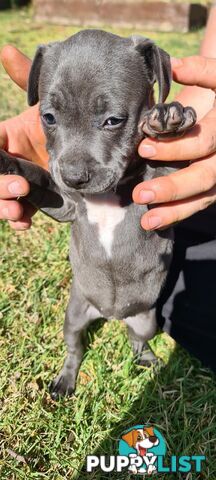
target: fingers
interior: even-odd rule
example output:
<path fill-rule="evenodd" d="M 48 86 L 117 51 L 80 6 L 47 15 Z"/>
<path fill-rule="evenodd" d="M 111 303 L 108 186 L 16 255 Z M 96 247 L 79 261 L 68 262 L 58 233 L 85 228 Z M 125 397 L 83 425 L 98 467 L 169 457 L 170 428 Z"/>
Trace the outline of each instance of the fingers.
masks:
<path fill-rule="evenodd" d="M 16 48 L 12 46 L 8 45 L 1 50 L 0 57 L 2 63 L 6 71 L 11 78 L 18 86 L 24 90 L 27 90 L 27 84 L 30 70 L 31 66 L 31 60 L 23 54 Z"/>
<path fill-rule="evenodd" d="M 182 137 L 178 139 L 166 141 L 161 141 L 154 139 L 146 138 L 140 143 L 138 151 L 140 156 L 144 158 L 150 158 L 154 160 L 176 161 L 193 160 L 208 156 L 216 151 L 216 131 L 215 127 L 216 117 L 216 108 L 213 108 L 204 118 Z"/>
<path fill-rule="evenodd" d="M 0 219 L 3 220 L 9 220 L 16 221 L 22 218 L 23 216 L 23 208 L 21 204 L 18 201 L 14 200 L 0 200 Z"/>
<path fill-rule="evenodd" d="M 143 157 L 157 160 L 176 161 L 194 160 L 193 164 L 186 168 L 172 174 L 167 177 L 163 177 L 149 181 L 143 182 L 134 189 L 133 198 L 136 203 L 143 204 L 158 204 L 142 216 L 141 223 L 144 229 L 149 230 L 164 228 L 174 223 L 178 222 L 207 207 L 216 201 L 216 133 L 215 128 L 216 108 L 212 108 L 203 119 L 181 138 L 173 141 L 160 141 L 149 139 L 142 141 L 139 147 L 139 154 Z M 172 60 L 173 76 L 177 82 L 187 85 L 194 85 L 210 89 L 216 90 L 216 60 L 199 57 L 188 57 L 188 58 Z"/>
<path fill-rule="evenodd" d="M 160 177 L 147 181 L 141 183 L 136 186 L 133 192 L 133 200 L 139 204 L 148 204 L 172 202 L 189 198 L 210 191 L 216 184 L 216 154 L 207 159 L 201 160 L 194 163 L 187 167 L 170 174 L 169 176 Z"/>
<path fill-rule="evenodd" d="M 15 221 L 17 222 L 10 221 L 8 222 L 10 226 L 13 230 L 19 231 L 23 231 L 29 229 L 31 227 L 32 223 L 31 217 L 30 219 L 23 217 L 22 221 Z"/>
<path fill-rule="evenodd" d="M 152 208 L 142 217 L 141 222 L 142 227 L 147 230 L 151 230 L 163 228 L 180 221 L 207 207 L 216 201 L 216 154 L 211 157 L 192 164 L 188 167 L 164 177 L 160 177 L 149 181 L 143 182 L 136 186 L 133 192 L 133 200 L 139 204 L 157 204 Z"/>
<path fill-rule="evenodd" d="M 36 213 L 36 209 L 31 205 L 27 202 L 23 202 L 22 207 L 23 205 L 23 215 L 18 220 L 14 221 L 9 221 L 9 224 L 12 229 L 18 231 L 26 230 L 30 228 L 32 224 L 32 216 Z"/>
<path fill-rule="evenodd" d="M 0 220 L 8 220 L 10 225 L 12 229 L 17 230 L 25 230 L 31 227 L 32 223 L 31 217 L 36 213 L 36 209 L 26 201 L 21 203 L 17 201 L 13 200 L 0 200 Z"/>
<path fill-rule="evenodd" d="M 22 203 L 14 199 L 17 197 L 21 197 L 26 196 L 29 192 L 30 188 L 28 182 L 24 178 L 14 175 L 0 175 L 0 220 L 8 220 L 10 225 L 13 229 L 20 230 L 25 230 L 31 226 L 31 217 L 36 211 L 33 207 L 26 202 L 22 201 Z"/>
<path fill-rule="evenodd" d="M 212 58 L 208 58 L 201 56 L 193 56 L 179 59 L 174 58 L 171 60 L 173 73 L 173 78 L 176 82 L 187 85 L 194 85 L 206 88 L 212 89 L 216 89 L 216 59 Z"/>
<path fill-rule="evenodd" d="M 189 217 L 195 213 L 206 208 L 212 204 L 216 202 L 216 187 L 215 187 L 205 194 L 196 196 L 189 199 L 183 201 L 166 204 L 153 209 L 144 214 L 141 220 L 141 226 L 146 230 L 155 230 L 167 227 L 175 223 L 185 219 Z"/>
<path fill-rule="evenodd" d="M 22 177 L 21 177 L 14 175 L 0 175 L 0 199 L 12 199 L 19 196 L 26 196 L 29 192 L 30 188 L 28 182 Z"/>

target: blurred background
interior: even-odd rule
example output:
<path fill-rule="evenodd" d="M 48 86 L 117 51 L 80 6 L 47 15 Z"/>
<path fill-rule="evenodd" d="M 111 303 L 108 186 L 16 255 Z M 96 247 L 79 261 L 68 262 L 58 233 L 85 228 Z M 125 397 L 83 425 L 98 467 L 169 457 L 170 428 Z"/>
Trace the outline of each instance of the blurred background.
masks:
<path fill-rule="evenodd" d="M 206 21 L 210 4 L 207 0 L 190 1 L 188 0 L 169 0 L 165 1 L 155 0 L 87 0 L 64 0 L 60 3 L 59 0 L 26 0 L 1 0 L 0 9 L 5 9 L 19 7 L 32 3 L 34 8 L 35 19 L 40 20 L 47 20 L 53 23 L 90 25 L 107 24 L 118 26 L 137 27 L 144 27 L 149 30 L 156 29 L 160 31 L 187 31 L 193 28 L 204 26 Z"/>

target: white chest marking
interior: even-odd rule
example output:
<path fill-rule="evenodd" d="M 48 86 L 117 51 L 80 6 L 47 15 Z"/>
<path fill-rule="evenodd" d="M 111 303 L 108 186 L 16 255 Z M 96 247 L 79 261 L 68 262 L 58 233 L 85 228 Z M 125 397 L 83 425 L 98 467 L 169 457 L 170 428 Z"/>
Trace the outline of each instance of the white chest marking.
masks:
<path fill-rule="evenodd" d="M 124 218 L 126 213 L 125 208 L 120 206 L 119 198 L 116 194 L 112 193 L 109 193 L 92 196 L 88 195 L 88 198 L 86 195 L 85 201 L 87 210 L 87 214 L 89 223 L 94 224 L 98 226 L 99 240 L 106 252 L 109 257 L 111 257 L 111 253 L 114 236 L 114 231 L 117 225 L 122 222 Z"/>

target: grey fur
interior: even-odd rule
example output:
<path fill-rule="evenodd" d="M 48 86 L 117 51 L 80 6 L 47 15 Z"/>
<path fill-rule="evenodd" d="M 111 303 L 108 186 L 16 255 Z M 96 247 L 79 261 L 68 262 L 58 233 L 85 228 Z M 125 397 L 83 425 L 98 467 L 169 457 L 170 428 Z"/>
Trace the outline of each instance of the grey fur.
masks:
<path fill-rule="evenodd" d="M 157 332 L 154 309 L 167 275 L 172 255 L 172 230 L 168 229 L 164 232 L 145 232 L 140 225 L 140 218 L 147 207 L 136 205 L 132 202 L 133 187 L 142 180 L 164 175 L 170 170 L 162 165 L 141 159 L 137 152 L 138 142 L 147 134 L 154 136 L 176 134 L 191 126 L 195 120 L 193 109 L 185 110 L 178 104 L 154 106 L 153 89 L 155 81 L 159 81 L 160 102 L 164 101 L 169 92 L 171 80 L 169 56 L 147 39 L 134 37 L 125 39 L 99 30 L 87 30 L 78 33 L 65 41 L 39 47 L 34 60 L 29 80 L 28 97 L 31 106 L 40 100 L 41 118 L 48 113 L 54 115 L 57 125 L 47 126 L 43 120 L 49 155 L 49 173 L 31 163 L 11 157 L 1 151 L 0 173 L 19 173 L 29 180 L 31 189 L 28 200 L 56 220 L 73 222 L 71 233 L 70 258 L 75 278 L 67 311 L 64 332 L 69 352 L 63 368 L 51 387 L 51 394 L 54 399 L 60 394 L 71 394 L 74 390 L 77 375 L 84 351 L 82 340 L 83 332 L 91 321 L 98 317 L 124 319 L 128 327 L 129 336 L 135 353 L 144 364 L 154 360 L 154 355 L 146 350 L 146 342 Z M 99 240 L 98 225 L 89 221 L 86 200 L 106 202 L 107 192 L 113 192 L 124 211 L 124 220 L 116 225 L 110 257 Z M 117 126 L 105 123 L 109 117 L 122 120 Z"/>

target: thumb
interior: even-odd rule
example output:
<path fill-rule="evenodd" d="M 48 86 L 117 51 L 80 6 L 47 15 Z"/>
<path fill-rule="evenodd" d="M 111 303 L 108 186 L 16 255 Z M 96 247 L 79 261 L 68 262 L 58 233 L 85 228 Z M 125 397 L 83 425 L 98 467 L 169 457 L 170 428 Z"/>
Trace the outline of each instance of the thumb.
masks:
<path fill-rule="evenodd" d="M 27 86 L 29 74 L 31 66 L 31 60 L 22 53 L 16 48 L 12 46 L 8 45 L 1 50 L 0 54 L 0 58 L 3 66 L 10 77 L 18 86 L 24 90 L 27 90 Z"/>
<path fill-rule="evenodd" d="M 199 56 L 192 56 L 179 59 L 173 58 L 171 59 L 173 78 L 176 82 L 186 85 L 194 85 L 206 88 L 212 89 L 216 89 L 216 59 Z"/>

